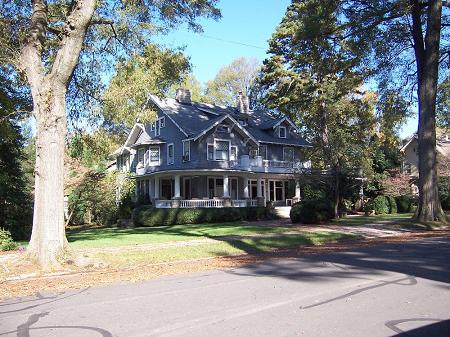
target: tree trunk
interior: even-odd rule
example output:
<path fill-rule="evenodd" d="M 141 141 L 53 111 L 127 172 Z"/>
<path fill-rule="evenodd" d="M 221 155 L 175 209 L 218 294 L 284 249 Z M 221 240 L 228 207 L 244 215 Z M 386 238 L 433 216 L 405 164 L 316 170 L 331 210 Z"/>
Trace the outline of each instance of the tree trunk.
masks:
<path fill-rule="evenodd" d="M 41 90 L 39 95 L 32 95 L 36 103 L 34 113 L 36 117 L 37 130 L 35 176 L 35 195 L 33 225 L 33 230 L 28 250 L 29 254 L 36 258 L 44 269 L 51 269 L 59 265 L 58 258 L 65 250 L 67 243 L 65 235 L 64 216 L 64 159 L 66 123 L 65 106 L 65 87 L 59 88 L 47 82 Z"/>
<path fill-rule="evenodd" d="M 31 255 L 36 257 L 43 269 L 51 269 L 59 266 L 58 260 L 67 245 L 64 223 L 64 159 L 66 124 L 66 109 L 65 102 L 66 91 L 71 77 L 78 62 L 85 35 L 95 9 L 96 0 L 79 0 L 75 2 L 67 16 L 60 36 L 61 40 L 49 71 L 42 61 L 43 51 L 47 39 L 48 19 L 48 8 L 46 0 L 32 0 L 32 12 L 20 58 L 20 67 L 25 74 L 30 87 L 33 100 L 33 113 L 36 119 L 37 129 L 35 178 L 35 197 L 32 234 L 28 250 Z"/>
<path fill-rule="evenodd" d="M 340 171 L 336 165 L 333 169 L 334 175 L 333 197 L 333 203 L 334 217 L 335 219 L 339 218 L 339 211 L 340 191 L 340 180 L 339 182 L 340 176 Z"/>
<path fill-rule="evenodd" d="M 439 199 L 438 190 L 438 179 L 436 153 L 436 98 L 438 77 L 439 57 L 441 26 L 442 4 L 441 0 L 430 1 L 428 6 L 426 35 L 424 40 L 421 26 L 420 13 L 420 3 L 416 0 L 412 0 L 413 32 L 414 45 L 418 74 L 419 122 L 418 130 L 419 156 L 419 204 L 415 216 L 416 219 L 421 222 L 434 221 L 447 221 Z"/>

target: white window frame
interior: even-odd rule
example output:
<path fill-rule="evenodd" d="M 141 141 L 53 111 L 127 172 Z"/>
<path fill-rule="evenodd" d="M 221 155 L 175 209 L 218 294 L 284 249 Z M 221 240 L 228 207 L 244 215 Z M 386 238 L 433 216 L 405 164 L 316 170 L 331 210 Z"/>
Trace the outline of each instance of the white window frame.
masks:
<path fill-rule="evenodd" d="M 138 148 L 137 151 L 137 165 L 138 167 L 141 163 L 141 165 L 145 165 L 145 148 Z M 142 153 L 142 162 L 140 159 Z"/>
<path fill-rule="evenodd" d="M 160 121 L 160 128 L 164 128 L 166 123 L 165 122 L 165 116 L 164 116 L 159 119 Z"/>
<path fill-rule="evenodd" d="M 160 134 L 160 121 L 159 118 L 156 122 L 155 129 L 155 136 L 159 136 Z"/>
<path fill-rule="evenodd" d="M 150 131 L 154 131 L 156 126 L 156 122 L 152 122 L 150 126 Z"/>
<path fill-rule="evenodd" d="M 214 159 L 214 143 L 207 143 L 207 147 L 206 156 L 207 161 L 213 161 Z M 212 159 L 209 158 L 210 150 L 209 152 L 209 147 L 212 147 Z"/>
<path fill-rule="evenodd" d="M 285 126 L 279 126 L 278 129 L 278 134 L 279 138 L 284 139 L 288 138 L 287 137 L 287 130 Z M 281 136 L 281 130 L 284 129 L 284 137 Z"/>
<path fill-rule="evenodd" d="M 190 153 L 191 153 L 190 148 L 190 140 L 183 140 L 182 143 L 183 147 L 182 151 L 183 150 L 182 154 L 183 162 L 186 162 L 191 160 Z M 187 158 L 185 157 L 186 149 L 186 142 L 188 145 Z"/>
<path fill-rule="evenodd" d="M 294 161 L 295 153 L 294 148 L 290 147 L 283 147 L 283 161 L 287 161 L 291 162 L 291 161 L 293 162 Z M 292 151 L 292 158 L 291 160 L 287 160 L 286 158 L 285 151 L 288 150 Z"/>
<path fill-rule="evenodd" d="M 230 147 L 229 156 L 229 160 L 232 160 L 237 161 L 238 159 L 238 146 L 232 145 Z M 234 148 L 235 150 L 235 157 L 233 160 L 231 157 L 231 152 L 233 151 L 230 151 Z"/>
<path fill-rule="evenodd" d="M 167 164 L 169 165 L 173 165 L 174 163 L 175 154 L 174 151 L 174 145 L 173 143 L 169 143 L 167 146 Z M 169 156 L 170 152 L 170 147 L 172 147 L 172 157 Z"/>
<path fill-rule="evenodd" d="M 226 139 L 214 139 L 214 154 L 213 156 L 215 161 L 229 161 L 230 159 L 231 145 L 231 141 Z M 216 143 L 218 142 L 228 142 L 228 159 L 217 159 L 216 156 Z"/>
<path fill-rule="evenodd" d="M 216 128 L 216 132 L 227 133 L 231 132 L 230 131 L 230 129 L 229 125 L 223 124 L 218 124 Z M 221 131 L 220 128 L 223 128 Z"/>
<path fill-rule="evenodd" d="M 260 145 L 258 148 L 258 155 L 264 158 L 261 159 L 266 160 L 267 160 L 267 145 Z M 261 148 L 264 147 L 265 149 L 265 156 L 262 156 L 261 153 Z"/>
<path fill-rule="evenodd" d="M 159 166 L 160 164 L 161 154 L 160 147 L 158 146 L 150 146 L 149 151 L 149 160 L 148 165 L 151 166 Z M 151 151 L 155 149 L 157 149 L 158 153 L 158 161 L 152 161 L 151 158 Z"/>

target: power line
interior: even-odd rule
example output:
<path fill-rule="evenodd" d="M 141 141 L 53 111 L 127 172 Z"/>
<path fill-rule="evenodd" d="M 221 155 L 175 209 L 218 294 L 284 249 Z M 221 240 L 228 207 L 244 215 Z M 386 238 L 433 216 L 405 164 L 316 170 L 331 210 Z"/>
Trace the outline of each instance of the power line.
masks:
<path fill-rule="evenodd" d="M 258 46 L 253 45 L 240 42 L 231 40 L 228 40 L 211 36 L 203 34 L 196 34 L 196 36 L 200 36 L 206 38 L 223 42 L 228 43 L 245 46 L 262 50 L 266 50 L 268 48 L 265 48 Z"/>

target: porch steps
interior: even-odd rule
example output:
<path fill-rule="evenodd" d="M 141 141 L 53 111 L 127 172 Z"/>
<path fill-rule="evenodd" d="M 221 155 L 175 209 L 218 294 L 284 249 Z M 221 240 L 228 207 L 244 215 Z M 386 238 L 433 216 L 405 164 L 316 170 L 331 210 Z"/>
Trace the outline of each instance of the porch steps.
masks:
<path fill-rule="evenodd" d="M 284 219 L 288 219 L 290 218 L 290 214 L 291 206 L 277 206 L 275 207 L 274 208 L 274 212 L 277 217 Z"/>

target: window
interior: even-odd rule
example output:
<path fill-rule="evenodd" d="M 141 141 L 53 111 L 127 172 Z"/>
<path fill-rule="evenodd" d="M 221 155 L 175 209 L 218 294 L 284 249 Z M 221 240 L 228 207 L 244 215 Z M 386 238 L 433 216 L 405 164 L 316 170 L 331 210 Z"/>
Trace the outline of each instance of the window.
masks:
<path fill-rule="evenodd" d="M 293 148 L 289 148 L 285 147 L 283 149 L 283 160 L 286 161 L 290 161 L 290 162 L 294 161 L 294 152 Z"/>
<path fill-rule="evenodd" d="M 151 128 L 150 126 L 151 131 L 154 131 L 155 129 L 156 123 L 154 122 L 152 123 L 151 124 Z"/>
<path fill-rule="evenodd" d="M 167 161 L 168 165 L 170 165 L 174 164 L 174 144 L 172 143 L 170 144 L 168 144 L 167 151 Z"/>
<path fill-rule="evenodd" d="M 156 166 L 154 165 L 159 165 L 160 159 L 160 152 L 159 147 L 150 147 L 150 152 L 149 161 L 150 165 Z"/>
<path fill-rule="evenodd" d="M 137 158 L 138 165 L 144 165 L 144 161 L 145 149 L 143 148 L 139 148 L 138 151 L 137 156 L 138 160 Z"/>
<path fill-rule="evenodd" d="M 231 160 L 235 160 L 233 161 L 237 160 L 237 146 L 231 146 L 230 159 Z"/>
<path fill-rule="evenodd" d="M 259 146 L 259 154 L 264 160 L 267 159 L 267 146 L 265 145 L 261 145 L 263 146 Z"/>
<path fill-rule="evenodd" d="M 160 134 L 160 120 L 158 120 L 156 121 L 155 130 L 155 136 L 159 136 Z"/>
<path fill-rule="evenodd" d="M 190 161 L 190 142 L 189 140 L 187 141 L 183 141 L 183 161 Z"/>
<path fill-rule="evenodd" d="M 251 159 L 254 159 L 258 154 L 258 148 L 250 148 L 249 155 Z"/>
<path fill-rule="evenodd" d="M 214 145 L 212 144 L 207 144 L 207 160 L 214 160 Z"/>
<path fill-rule="evenodd" d="M 160 120 L 160 128 L 164 128 L 165 126 L 165 117 L 161 117 Z"/>
<path fill-rule="evenodd" d="M 284 126 L 279 126 L 279 138 L 286 138 L 286 127 Z"/>
<path fill-rule="evenodd" d="M 215 160 L 229 160 L 229 142 L 227 141 L 215 141 Z"/>

